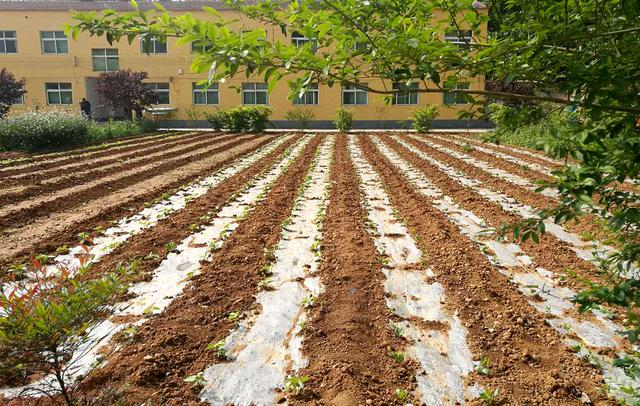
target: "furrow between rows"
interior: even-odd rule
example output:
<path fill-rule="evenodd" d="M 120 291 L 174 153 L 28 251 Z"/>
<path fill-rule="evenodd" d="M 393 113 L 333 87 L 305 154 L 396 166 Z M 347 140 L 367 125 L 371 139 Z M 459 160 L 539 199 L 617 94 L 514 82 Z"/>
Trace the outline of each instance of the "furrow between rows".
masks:
<path fill-rule="evenodd" d="M 305 138 L 289 149 L 282 159 L 267 173 L 252 180 L 241 194 L 220 210 L 212 221 L 201 229 L 178 244 L 173 252 L 166 257 L 154 271 L 151 280 L 137 283 L 127 289 L 132 298 L 124 302 L 115 304 L 115 309 L 111 318 L 89 329 L 89 339 L 66 364 L 65 380 L 71 382 L 90 371 L 101 354 L 109 352 L 109 347 L 114 336 L 126 328 L 131 327 L 138 328 L 147 323 L 152 316 L 161 314 L 182 294 L 192 278 L 201 272 L 200 261 L 213 261 L 211 251 L 218 249 L 243 220 L 247 218 L 264 196 L 287 169 L 300 155 L 309 142 L 309 138 Z M 3 389 L 0 393 L 9 397 L 21 394 L 26 394 L 36 397 L 43 396 L 50 389 L 52 377 L 48 377 L 23 387 Z"/>
<path fill-rule="evenodd" d="M 36 251 L 50 252 L 61 246 L 70 243 L 74 235 L 98 225 L 106 227 L 110 225 L 105 219 L 121 217 L 131 212 L 139 211 L 148 200 L 159 196 L 164 192 L 170 193 L 186 183 L 191 182 L 230 164 L 240 156 L 250 153 L 270 142 L 273 137 L 260 137 L 256 139 L 248 140 L 234 147 L 228 148 L 177 168 L 173 168 L 126 187 L 110 193 L 104 193 L 95 199 L 85 202 L 81 208 L 74 207 L 52 213 L 10 230 L 5 230 L 2 237 L 6 248 L 0 255 L 0 262 L 6 267 L 8 262 L 18 255 Z"/>

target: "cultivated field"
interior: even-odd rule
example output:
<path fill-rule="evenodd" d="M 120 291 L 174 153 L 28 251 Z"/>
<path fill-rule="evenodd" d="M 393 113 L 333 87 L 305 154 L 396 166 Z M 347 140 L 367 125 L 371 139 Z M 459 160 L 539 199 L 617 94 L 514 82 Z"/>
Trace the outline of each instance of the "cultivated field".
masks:
<path fill-rule="evenodd" d="M 90 342 L 70 360 L 69 381 L 87 373 L 98 361 L 102 362 L 84 385 L 84 392 L 95 393 L 106 388 L 124 388 L 130 404 L 185 405 L 201 401 L 216 405 L 297 405 L 490 404 L 492 396 L 508 404 L 617 404 L 623 386 L 632 384 L 611 359 L 628 345 L 617 333 L 621 320 L 614 314 L 597 312 L 579 313 L 570 300 L 581 286 L 566 270 L 593 280 L 601 277 L 592 261 L 614 249 L 584 236 L 598 234 L 598 219 L 559 227 L 549 222 L 539 244 L 496 240 L 490 229 L 531 215 L 558 199 L 554 190 L 536 191 L 535 180 L 547 178 L 561 163 L 526 149 L 483 144 L 468 134 L 315 134 L 225 135 L 206 133 L 176 133 L 129 140 L 110 145 L 10 162 L 0 166 L 0 259 L 2 288 L 9 293 L 17 270 L 37 254 L 50 254 L 47 272 L 75 271 L 90 262 L 93 266 L 82 278 L 93 278 L 135 261 L 137 275 L 122 301 L 113 304 L 114 314 L 92 330 Z M 26 391 L 32 395 L 50 383 L 50 377 L 27 377 L 28 382 L 1 381 L 2 393 L 8 398 Z"/>

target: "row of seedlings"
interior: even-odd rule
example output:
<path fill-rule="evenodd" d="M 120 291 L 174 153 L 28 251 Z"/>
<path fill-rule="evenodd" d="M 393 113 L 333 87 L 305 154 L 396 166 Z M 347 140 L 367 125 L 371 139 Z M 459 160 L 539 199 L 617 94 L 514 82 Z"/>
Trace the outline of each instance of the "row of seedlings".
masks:
<path fill-rule="evenodd" d="M 210 260 L 211 251 L 219 249 L 228 237 L 266 195 L 275 182 L 300 155 L 311 139 L 305 136 L 285 151 L 280 159 L 265 173 L 257 176 L 244 187 L 242 191 L 231 199 L 208 224 L 203 226 L 193 234 L 186 238 L 173 249 L 154 271 L 151 280 L 137 283 L 128 288 L 128 293 L 131 298 L 123 302 L 115 304 L 110 318 L 88 329 L 88 334 L 83 344 L 68 362 L 66 368 L 65 379 L 71 383 L 77 378 L 83 376 L 96 367 L 96 363 L 106 361 L 102 354 L 118 351 L 117 344 L 112 348 L 112 339 L 116 334 L 129 330 L 134 330 L 147 321 L 150 316 L 161 313 L 178 296 L 183 292 L 191 277 L 199 273 L 201 260 Z M 0 396 L 13 397 L 20 395 L 44 396 L 52 386 L 53 377 L 49 376 L 22 387 L 0 389 Z"/>
<path fill-rule="evenodd" d="M 330 185 L 329 180 L 335 137 L 329 135 L 317 152 L 313 163 L 299 191 L 290 217 L 283 222 L 280 242 L 265 254 L 272 261 L 261 270 L 263 277 L 256 300 L 260 307 L 260 311 L 243 318 L 224 340 L 210 345 L 216 351 L 219 361 L 202 372 L 205 383 L 201 393 L 202 400 L 215 405 L 247 405 L 258 404 L 263 405 L 276 404 L 285 390 L 297 393 L 303 388 L 305 378 L 297 375 L 297 371 L 307 365 L 301 352 L 302 340 L 301 332 L 306 322 L 305 308 L 314 304 L 323 288 L 318 277 L 314 275 L 318 268 L 324 213 L 326 209 Z"/>
<path fill-rule="evenodd" d="M 591 362 L 600 367 L 607 383 L 613 394 L 621 398 L 626 397 L 620 388 L 637 385 L 627 377 L 623 369 L 613 366 L 612 360 L 604 356 L 598 355 L 598 351 L 619 349 L 625 345 L 617 334 L 623 327 L 613 323 L 603 312 L 593 311 L 593 317 L 585 316 L 577 317 L 572 315 L 573 304 L 572 299 L 577 294 L 570 289 L 558 285 L 557 275 L 541 267 L 535 265 L 533 259 L 524 253 L 519 245 L 498 240 L 493 237 L 493 230 L 488 229 L 486 221 L 462 207 L 429 181 L 426 176 L 397 154 L 377 138 L 373 138 L 374 145 L 404 176 L 420 193 L 430 198 L 434 207 L 443 213 L 462 233 L 479 246 L 482 253 L 504 274 L 517 285 L 520 292 L 526 296 L 531 306 L 544 315 L 548 323 L 563 336 L 565 345 L 575 351 L 578 356 L 587 358 Z"/>
<path fill-rule="evenodd" d="M 392 351 L 391 356 L 400 362 L 407 356 L 419 362 L 422 371 L 416 376 L 418 391 L 413 396 L 420 400 L 420 404 L 465 404 L 466 399 L 478 397 L 482 391 L 477 385 L 467 386 L 466 377 L 474 368 L 471 353 L 466 342 L 467 331 L 458 318 L 445 309 L 445 295 L 443 287 L 435 281 L 433 271 L 425 269 L 423 252 L 419 249 L 406 228 L 399 220 L 378 175 L 364 157 L 353 136 L 348 145 L 352 160 L 359 177 L 363 203 L 368 215 L 370 230 L 383 263 L 382 271 L 386 278 L 387 306 L 396 321 L 390 320 L 389 327 L 397 335 L 404 337 L 409 343 L 407 348 Z M 401 401 L 408 401 L 411 395 L 404 388 L 398 388 L 396 394 Z M 434 324 L 447 326 L 443 329 L 429 327 Z"/>
<path fill-rule="evenodd" d="M 64 271 L 74 275 L 98 261 L 104 256 L 109 254 L 133 236 L 153 227 L 160 221 L 185 208 L 187 204 L 199 198 L 228 179 L 246 169 L 271 153 L 289 139 L 292 135 L 285 135 L 276 139 L 257 151 L 241 158 L 229 166 L 203 179 L 182 187 L 173 196 L 163 195 L 156 201 L 136 214 L 121 219 L 113 226 L 106 229 L 98 236 L 91 237 L 88 233 L 79 234 L 80 244 L 70 248 L 65 246 L 58 249 L 59 254 L 52 258 L 43 258 L 39 262 L 43 264 L 42 269 L 38 269 L 34 272 L 27 273 L 25 265 L 16 265 L 15 269 L 8 269 L 8 273 L 22 273 L 21 277 L 29 279 L 47 278 Z M 13 292 L 23 282 L 10 282 L 2 285 L 2 291 L 6 294 Z"/>

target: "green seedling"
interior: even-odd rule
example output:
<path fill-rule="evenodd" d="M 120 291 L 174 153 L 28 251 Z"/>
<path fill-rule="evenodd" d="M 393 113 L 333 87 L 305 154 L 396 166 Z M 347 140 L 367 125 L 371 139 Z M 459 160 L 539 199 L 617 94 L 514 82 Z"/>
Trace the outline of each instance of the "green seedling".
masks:
<path fill-rule="evenodd" d="M 192 387 L 203 387 L 206 383 L 206 381 L 203 375 L 203 371 L 199 373 L 194 375 L 188 376 L 188 377 L 184 379 L 184 382 L 192 383 Z"/>
<path fill-rule="evenodd" d="M 35 257 L 36 261 L 38 261 L 41 266 L 49 264 L 50 258 L 48 255 L 45 254 L 37 254 Z"/>
<path fill-rule="evenodd" d="M 487 357 L 483 356 L 480 361 L 480 362 L 475 368 L 476 372 L 481 375 L 486 376 L 492 375 L 491 374 L 491 368 L 492 364 L 491 360 Z"/>
<path fill-rule="evenodd" d="M 217 342 L 209 344 L 206 348 L 207 350 L 211 350 L 216 351 L 216 357 L 222 360 L 226 360 L 228 356 L 227 355 L 225 347 L 225 340 L 221 340 Z"/>
<path fill-rule="evenodd" d="M 142 259 L 147 260 L 157 260 L 161 257 L 157 254 L 156 254 L 152 251 L 151 251 Z"/>
<path fill-rule="evenodd" d="M 397 388 L 395 392 L 396 395 L 399 400 L 404 402 L 404 401 L 408 400 L 409 396 L 409 391 L 408 391 L 404 389 Z"/>
<path fill-rule="evenodd" d="M 391 328 L 392 331 L 396 337 L 403 337 L 404 332 L 402 328 L 398 325 L 393 325 Z"/>
<path fill-rule="evenodd" d="M 302 306 L 306 308 L 310 308 L 315 306 L 317 304 L 318 298 L 315 296 L 308 296 L 302 300 Z"/>
<path fill-rule="evenodd" d="M 165 246 L 166 250 L 170 252 L 175 250 L 177 248 L 177 244 L 175 242 L 171 241 L 165 244 Z"/>
<path fill-rule="evenodd" d="M 274 265 L 273 263 L 269 263 L 267 264 L 266 264 L 261 268 L 259 272 L 262 276 L 267 277 L 269 277 L 273 275 L 273 273 L 272 268 L 273 270 Z"/>
<path fill-rule="evenodd" d="M 273 290 L 273 286 L 271 285 L 273 280 L 271 277 L 265 277 L 260 281 L 258 285 L 260 289 L 265 290 Z"/>
<path fill-rule="evenodd" d="M 390 357 L 396 361 L 396 362 L 400 363 L 404 362 L 406 355 L 404 352 L 397 351 L 394 351 L 390 352 Z"/>
<path fill-rule="evenodd" d="M 68 254 L 70 250 L 68 246 L 66 245 L 62 245 L 56 249 L 56 254 L 59 255 L 64 255 Z"/>
<path fill-rule="evenodd" d="M 26 264 L 22 263 L 14 263 L 9 266 L 8 273 L 16 280 L 21 280 L 26 278 L 28 269 Z"/>
<path fill-rule="evenodd" d="M 301 392 L 304 387 L 305 383 L 309 381 L 309 377 L 304 375 L 300 376 L 295 376 L 289 375 L 285 381 L 285 390 L 290 393 L 297 395 Z"/>
<path fill-rule="evenodd" d="M 77 235 L 78 240 L 80 244 L 90 244 L 91 242 L 91 234 L 88 232 L 82 232 Z"/>
<path fill-rule="evenodd" d="M 497 404 L 499 393 L 500 392 L 499 388 L 495 388 L 497 389 L 486 389 L 482 392 L 480 394 L 480 399 L 485 405 L 489 406 L 493 406 Z"/>
<path fill-rule="evenodd" d="M 461 148 L 462 150 L 467 153 L 471 152 L 475 150 L 474 147 L 467 143 L 466 143 L 461 146 Z"/>
<path fill-rule="evenodd" d="M 196 224 L 190 224 L 188 228 L 188 230 L 192 232 L 196 232 L 200 231 L 201 227 L 200 225 Z"/>
<path fill-rule="evenodd" d="M 227 318 L 229 321 L 236 322 L 242 317 L 241 313 L 237 312 L 230 312 Z"/>

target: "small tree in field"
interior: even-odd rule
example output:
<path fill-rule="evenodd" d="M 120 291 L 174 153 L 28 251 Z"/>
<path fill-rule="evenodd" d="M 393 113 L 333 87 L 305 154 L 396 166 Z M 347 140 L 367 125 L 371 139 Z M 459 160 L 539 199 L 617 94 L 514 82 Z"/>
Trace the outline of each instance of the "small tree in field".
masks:
<path fill-rule="evenodd" d="M 148 77 L 147 71 L 136 72 L 129 70 L 118 70 L 120 71 L 102 73 L 97 80 L 97 90 L 113 109 L 124 108 L 126 118 L 131 118 L 131 112 L 135 112 L 137 118 L 141 118 L 144 109 L 157 102 L 157 93 L 142 81 Z"/>
<path fill-rule="evenodd" d="M 26 93 L 24 89 L 25 79 L 17 80 L 14 75 L 6 70 L 6 68 L 2 68 L 0 71 L 0 118 L 2 118 L 9 110 L 13 104 L 15 104 L 16 100 Z"/>

